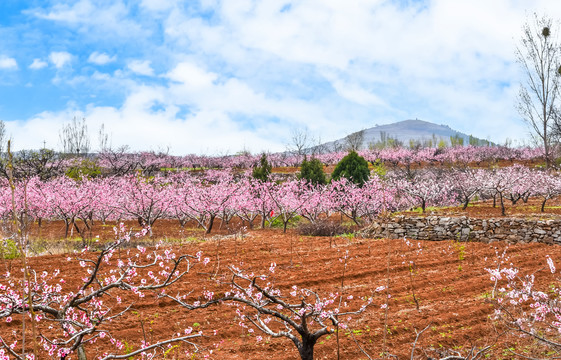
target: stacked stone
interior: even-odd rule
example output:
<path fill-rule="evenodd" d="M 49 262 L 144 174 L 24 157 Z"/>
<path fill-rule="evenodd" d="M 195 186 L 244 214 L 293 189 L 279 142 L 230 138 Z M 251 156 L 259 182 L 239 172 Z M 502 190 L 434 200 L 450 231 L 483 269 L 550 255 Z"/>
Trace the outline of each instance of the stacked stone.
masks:
<path fill-rule="evenodd" d="M 413 217 L 399 215 L 386 220 L 379 220 L 363 230 L 363 234 L 368 237 L 410 238 L 411 239 L 440 241 L 445 240 L 474 241 L 488 242 L 499 241 L 506 241 L 514 243 L 525 242 L 561 243 L 561 219 L 541 220 L 533 220 L 521 218 L 498 218 L 482 219 L 463 217 L 441 217 L 437 216 Z"/>

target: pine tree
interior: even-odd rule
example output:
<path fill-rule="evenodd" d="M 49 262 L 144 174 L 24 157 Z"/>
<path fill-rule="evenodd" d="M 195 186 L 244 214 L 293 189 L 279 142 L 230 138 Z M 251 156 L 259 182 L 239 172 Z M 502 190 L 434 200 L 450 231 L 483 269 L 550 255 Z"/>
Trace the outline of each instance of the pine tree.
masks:
<path fill-rule="evenodd" d="M 267 157 L 265 153 L 263 153 L 260 159 L 259 164 L 253 168 L 252 175 L 254 178 L 262 181 L 265 182 L 267 181 L 271 172 L 272 168 L 267 159 Z"/>
<path fill-rule="evenodd" d="M 368 162 L 362 157 L 358 155 L 355 151 L 352 151 L 342 159 L 336 166 L 332 174 L 332 180 L 337 180 L 343 177 L 347 178 L 350 181 L 360 186 L 361 186 L 368 180 L 370 173 L 368 166 Z"/>
<path fill-rule="evenodd" d="M 303 179 L 312 184 L 313 185 L 317 185 L 319 184 L 323 185 L 327 183 L 326 177 L 323 169 L 323 165 L 318 159 L 312 158 L 309 162 L 305 157 L 301 165 L 300 174 L 298 177 L 299 179 Z"/>

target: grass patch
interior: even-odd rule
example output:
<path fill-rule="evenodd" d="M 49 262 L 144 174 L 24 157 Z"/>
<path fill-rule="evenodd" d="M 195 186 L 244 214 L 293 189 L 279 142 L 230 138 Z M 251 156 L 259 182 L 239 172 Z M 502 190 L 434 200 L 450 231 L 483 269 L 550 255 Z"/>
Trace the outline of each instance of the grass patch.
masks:
<path fill-rule="evenodd" d="M 279 217 L 276 217 L 271 220 L 266 221 L 266 226 L 272 228 L 278 228 L 282 229 L 284 226 L 281 216 L 277 216 Z M 297 226 L 303 218 L 300 216 L 294 216 L 294 217 L 290 219 L 288 223 L 287 228 L 291 228 Z"/>
<path fill-rule="evenodd" d="M 392 213 L 392 215 L 398 215 L 410 213 L 414 213 L 423 214 L 422 208 L 420 207 L 416 207 L 408 210 Z M 441 210 L 451 209 L 455 207 L 448 206 L 442 207 L 427 206 L 425 209 L 425 213 L 434 212 Z"/>

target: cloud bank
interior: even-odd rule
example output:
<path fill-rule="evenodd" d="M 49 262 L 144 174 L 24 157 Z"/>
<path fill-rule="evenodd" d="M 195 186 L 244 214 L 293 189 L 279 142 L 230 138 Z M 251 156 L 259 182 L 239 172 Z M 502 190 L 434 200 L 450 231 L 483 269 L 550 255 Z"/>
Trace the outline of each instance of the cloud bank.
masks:
<path fill-rule="evenodd" d="M 292 130 L 305 128 L 315 137 L 328 141 L 374 125 L 415 118 L 446 125 L 466 133 L 500 142 L 506 139 L 527 139 L 527 130 L 514 107 L 519 84 L 523 78 L 514 56 L 522 25 L 534 11 L 561 19 L 561 3 L 529 0 L 411 1 L 360 0 L 352 2 L 314 0 L 298 1 L 206 0 L 183 2 L 145 0 L 139 3 L 80 0 L 68 3 L 43 1 L 41 6 L 13 10 L 22 21 L 0 30 L 21 34 L 21 41 L 0 46 L 0 66 L 0 95 L 7 94 L 12 106 L 0 106 L 0 118 L 6 121 L 8 131 L 20 148 L 57 147 L 59 128 L 75 116 L 86 117 L 94 146 L 97 132 L 103 123 L 113 146 L 128 145 L 134 150 L 169 150 L 173 153 L 233 153 L 243 150 L 258 152 L 284 150 Z M 34 98 L 34 106 L 24 107 L 20 98 L 24 93 Z M 22 69 L 17 64 L 31 64 Z M 8 70 L 16 75 L 2 75 Z"/>

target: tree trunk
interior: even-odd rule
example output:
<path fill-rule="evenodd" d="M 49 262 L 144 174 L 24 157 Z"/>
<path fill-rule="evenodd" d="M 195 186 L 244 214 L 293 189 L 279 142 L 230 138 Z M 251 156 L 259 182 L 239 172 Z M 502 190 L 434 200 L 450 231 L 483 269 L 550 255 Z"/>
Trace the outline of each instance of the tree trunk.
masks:
<path fill-rule="evenodd" d="M 77 349 L 77 356 L 78 360 L 87 360 L 86 353 L 83 347 L 83 345 L 80 345 Z"/>
<path fill-rule="evenodd" d="M 516 197 L 511 194 L 510 197 L 510 199 L 512 203 L 512 205 L 515 205 L 516 204 L 519 199 L 520 201 L 521 196 L 520 195 L 516 196 Z"/>
<path fill-rule="evenodd" d="M 217 215 L 211 214 L 209 220 L 209 224 L 207 228 L 206 234 L 210 234 L 211 231 L 213 226 L 214 220 L 216 216 Z"/>
<path fill-rule="evenodd" d="M 77 223 L 77 222 L 74 221 L 73 224 L 73 226 L 76 230 L 82 239 L 82 246 L 85 247 L 86 245 L 86 238 L 84 233 L 80 228 Z"/>
<path fill-rule="evenodd" d="M 70 220 L 68 219 L 66 219 L 64 220 L 65 224 L 65 239 L 69 238 L 68 237 L 68 235 L 70 227 Z"/>
<path fill-rule="evenodd" d="M 316 338 L 310 337 L 308 338 L 304 337 L 301 342 L 296 343 L 301 359 L 302 360 L 313 360 L 314 346 L 317 340 Z"/>
<path fill-rule="evenodd" d="M 506 215 L 505 212 L 504 200 L 503 199 L 502 193 L 499 193 L 500 199 L 501 211 L 501 215 L 504 216 Z"/>
<path fill-rule="evenodd" d="M 353 221 L 357 226 L 361 226 L 360 225 L 358 221 L 358 218 L 356 209 L 353 209 L 351 212 L 351 217 Z"/>

